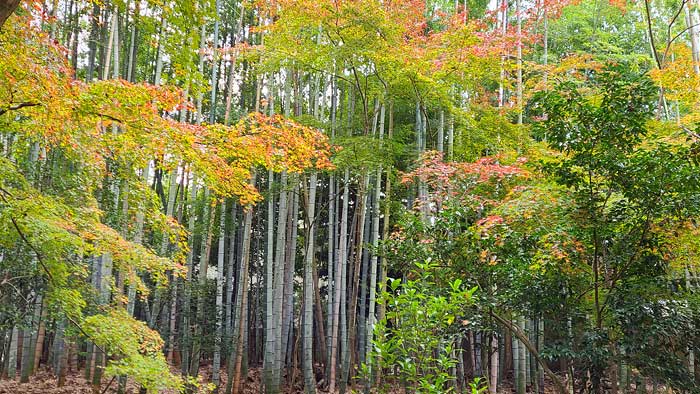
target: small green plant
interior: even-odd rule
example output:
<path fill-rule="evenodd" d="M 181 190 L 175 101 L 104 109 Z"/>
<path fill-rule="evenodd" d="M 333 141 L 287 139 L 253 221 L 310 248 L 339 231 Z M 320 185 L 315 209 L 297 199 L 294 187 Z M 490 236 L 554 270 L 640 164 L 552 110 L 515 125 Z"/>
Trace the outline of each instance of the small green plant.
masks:
<path fill-rule="evenodd" d="M 486 380 L 480 377 L 475 377 L 472 382 L 469 383 L 470 389 L 471 394 L 480 394 L 484 393 L 488 390 L 488 386 Z"/>
<path fill-rule="evenodd" d="M 417 263 L 408 280 L 390 279 L 388 289 L 382 296 L 388 308 L 385 320 L 377 324 L 374 346 L 375 358 L 387 372 L 385 376 L 391 376 L 408 391 L 421 394 L 438 393 L 449 393 L 454 391 L 454 373 L 458 360 L 458 353 L 453 345 L 459 336 L 460 328 L 469 320 L 464 316 L 472 302 L 472 296 L 477 288 L 465 289 L 460 279 L 442 283 L 436 274 L 438 267 L 435 263 L 428 261 L 424 263 Z"/>

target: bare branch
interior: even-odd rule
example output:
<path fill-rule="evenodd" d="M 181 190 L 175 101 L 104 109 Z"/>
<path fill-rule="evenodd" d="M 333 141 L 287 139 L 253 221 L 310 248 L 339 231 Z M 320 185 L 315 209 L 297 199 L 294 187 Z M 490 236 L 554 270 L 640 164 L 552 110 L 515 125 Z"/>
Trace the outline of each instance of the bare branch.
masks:
<path fill-rule="evenodd" d="M 12 105 L 10 105 L 4 108 L 0 108 L 0 115 L 2 115 L 7 112 L 17 110 L 26 107 L 38 106 L 41 104 L 37 102 L 21 102 L 23 103 L 19 103 Z"/>

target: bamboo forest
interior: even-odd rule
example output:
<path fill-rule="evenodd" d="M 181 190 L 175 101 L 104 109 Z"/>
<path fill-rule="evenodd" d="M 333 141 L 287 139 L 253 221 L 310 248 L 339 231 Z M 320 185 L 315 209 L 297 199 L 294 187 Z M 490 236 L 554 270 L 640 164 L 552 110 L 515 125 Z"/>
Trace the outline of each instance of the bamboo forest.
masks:
<path fill-rule="evenodd" d="M 324 394 L 469 394 L 700 393 L 700 245 L 700 0 L 0 0 L 0 394 Z"/>

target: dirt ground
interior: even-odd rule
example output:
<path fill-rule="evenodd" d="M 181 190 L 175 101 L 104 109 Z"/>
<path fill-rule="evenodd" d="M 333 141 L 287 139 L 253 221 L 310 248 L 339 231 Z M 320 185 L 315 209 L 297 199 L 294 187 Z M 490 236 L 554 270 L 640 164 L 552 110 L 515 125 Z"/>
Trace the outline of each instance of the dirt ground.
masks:
<path fill-rule="evenodd" d="M 42 369 L 30 378 L 30 382 L 22 384 L 17 380 L 0 379 L 0 394 L 93 394 L 93 388 L 85 379 L 82 371 L 68 374 L 65 383 L 62 387 L 57 387 L 57 379 L 53 373 Z M 262 372 L 258 369 L 250 369 L 244 387 L 244 394 L 256 394 L 261 393 L 260 376 Z M 116 394 L 118 385 L 116 380 L 104 378 L 100 390 L 100 394 Z M 299 378 L 299 384 L 293 387 L 287 387 L 285 391 L 289 394 L 295 394 L 304 392 Z M 126 393 L 135 394 L 139 392 L 138 387 L 131 379 L 127 385 Z M 514 392 L 513 387 L 507 383 L 498 389 L 500 394 L 510 394 Z M 208 381 L 210 376 L 210 368 L 203 367 L 200 376 L 200 381 Z M 556 391 L 550 381 L 546 383 L 545 394 L 555 394 Z M 399 394 L 410 394 L 397 387 L 392 393 Z M 656 393 L 668 393 L 662 387 L 658 387 Z M 646 392 L 653 393 L 653 387 L 649 385 Z M 222 381 L 226 382 L 226 374 L 222 373 Z M 317 393 L 326 393 L 318 389 Z M 362 391 L 353 390 L 354 394 Z M 202 389 L 200 393 L 204 393 L 207 391 Z"/>
<path fill-rule="evenodd" d="M 0 379 L 0 394 L 93 394 L 93 389 L 90 383 L 85 379 L 82 371 L 69 373 L 66 377 L 65 383 L 62 387 L 58 387 L 56 375 L 43 369 L 31 376 L 28 383 L 19 383 L 19 377 L 15 380 Z M 259 371 L 255 370 L 251 370 L 245 383 L 244 390 L 244 394 L 255 394 L 260 392 L 259 387 Z M 118 383 L 116 379 L 104 378 L 100 390 L 100 394 L 112 394 L 117 392 Z M 126 394 L 135 394 L 139 393 L 139 387 L 131 380 L 127 383 Z M 199 380 L 209 379 L 209 370 L 203 370 Z M 224 372 L 221 380 L 225 382 L 226 376 Z M 201 394 L 207 391 L 202 389 Z"/>

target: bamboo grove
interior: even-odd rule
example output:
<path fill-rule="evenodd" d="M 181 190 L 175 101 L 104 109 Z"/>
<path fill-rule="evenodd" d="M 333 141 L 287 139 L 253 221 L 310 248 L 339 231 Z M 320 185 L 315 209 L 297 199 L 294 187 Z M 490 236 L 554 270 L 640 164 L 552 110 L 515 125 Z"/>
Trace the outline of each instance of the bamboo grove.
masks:
<path fill-rule="evenodd" d="M 700 97 L 700 9 L 696 1 L 408 0 L 225 0 L 169 1 L 141 0 L 0 0 L 0 389 L 27 391 L 47 375 L 56 387 L 91 387 L 92 393 L 163 392 L 268 392 L 543 393 L 700 392 L 695 351 L 700 345 L 700 300 L 695 292 L 700 251 L 700 176 L 697 126 Z"/>

